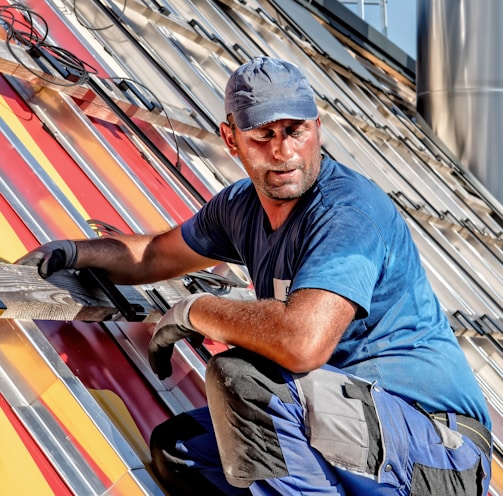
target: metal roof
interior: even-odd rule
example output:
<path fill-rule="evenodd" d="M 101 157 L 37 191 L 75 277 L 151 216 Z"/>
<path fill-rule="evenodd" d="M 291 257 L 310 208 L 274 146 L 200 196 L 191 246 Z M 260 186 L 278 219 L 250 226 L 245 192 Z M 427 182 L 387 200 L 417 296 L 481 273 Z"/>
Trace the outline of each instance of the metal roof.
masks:
<path fill-rule="evenodd" d="M 503 444 L 502 405 L 503 208 L 453 156 L 415 113 L 415 89 L 408 58 L 401 61 L 397 49 L 364 37 L 342 27 L 348 23 L 318 2 L 247 0 L 127 0 L 26 0 L 25 8 L 0 6 L 5 41 L 0 41 L 0 199 L 1 259 L 9 263 L 49 239 L 105 236 L 110 228 L 126 232 L 149 232 L 168 228 L 188 218 L 221 188 L 245 174 L 241 166 L 226 150 L 218 135 L 218 124 L 223 118 L 223 88 L 231 71 L 254 55 L 263 54 L 285 58 L 304 68 L 316 92 L 323 128 L 324 152 L 371 178 L 389 194 L 406 220 L 417 243 L 431 282 L 486 395 L 494 424 L 496 450 L 493 494 L 503 494 L 503 480 L 500 469 Z M 115 494 L 162 494 L 150 472 L 147 445 L 150 429 L 169 415 L 204 403 L 204 363 L 187 342 L 178 347 L 176 375 L 161 383 L 149 369 L 145 353 L 152 325 L 144 322 L 90 322 L 0 319 L 0 425 L 10 433 L 17 458 L 23 459 L 39 494 L 105 494 L 113 488 Z M 11 448 L 0 452 L 0 474 L 15 494 L 21 494 L 28 482 L 13 469 Z M 28 32 L 31 37 L 18 37 L 13 30 Z"/>

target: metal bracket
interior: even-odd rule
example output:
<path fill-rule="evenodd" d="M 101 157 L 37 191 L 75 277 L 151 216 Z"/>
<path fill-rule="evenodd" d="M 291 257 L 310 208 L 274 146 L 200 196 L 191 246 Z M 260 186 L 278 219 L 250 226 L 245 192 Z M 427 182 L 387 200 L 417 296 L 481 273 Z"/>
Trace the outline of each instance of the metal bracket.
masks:
<path fill-rule="evenodd" d="M 136 304 L 131 304 L 114 284 L 109 279 L 105 271 L 95 268 L 86 268 L 78 270 L 78 278 L 84 283 L 97 285 L 105 294 L 121 314 L 127 321 L 139 322 L 144 320 L 147 314 L 143 306 Z"/>

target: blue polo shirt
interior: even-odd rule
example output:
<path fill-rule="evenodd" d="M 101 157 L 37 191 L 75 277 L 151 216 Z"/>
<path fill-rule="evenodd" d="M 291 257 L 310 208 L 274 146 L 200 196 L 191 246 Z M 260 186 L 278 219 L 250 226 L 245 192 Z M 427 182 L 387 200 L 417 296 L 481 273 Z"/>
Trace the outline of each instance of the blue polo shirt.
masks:
<path fill-rule="evenodd" d="M 318 288 L 339 294 L 358 304 L 357 316 L 345 332 L 328 363 L 371 382 L 377 381 L 382 387 L 412 403 L 416 402 L 429 411 L 450 411 L 471 416 L 490 427 L 490 419 L 482 393 L 421 266 L 419 254 L 404 220 L 388 196 L 370 180 L 328 157 L 324 157 L 318 179 L 311 189 L 301 197 L 286 221 L 279 229 L 272 231 L 251 181 L 244 179 L 224 189 L 208 202 L 194 217 L 183 224 L 182 235 L 190 247 L 201 255 L 218 260 L 245 265 L 248 269 L 258 298 L 274 298 L 285 301 L 288 294 L 303 288 Z"/>

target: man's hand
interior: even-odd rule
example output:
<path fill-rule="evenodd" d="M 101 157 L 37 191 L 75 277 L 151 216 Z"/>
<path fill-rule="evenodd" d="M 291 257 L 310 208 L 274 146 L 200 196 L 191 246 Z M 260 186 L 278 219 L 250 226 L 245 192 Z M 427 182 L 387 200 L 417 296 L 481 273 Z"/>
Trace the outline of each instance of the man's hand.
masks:
<path fill-rule="evenodd" d="M 204 337 L 192 328 L 189 318 L 190 309 L 195 300 L 203 296 L 208 296 L 204 293 L 197 293 L 184 298 L 171 307 L 163 316 L 156 326 L 148 348 L 148 356 L 151 367 L 161 380 L 169 377 L 172 373 L 171 359 L 174 348 L 176 342 L 185 338 L 190 337 L 196 340 L 195 346 L 202 344 Z"/>
<path fill-rule="evenodd" d="M 43 278 L 47 278 L 55 272 L 64 269 L 69 269 L 74 268 L 77 258 L 77 251 L 76 242 L 69 240 L 58 240 L 49 242 L 40 246 L 22 257 L 15 263 L 23 265 L 37 266 L 39 275 Z"/>

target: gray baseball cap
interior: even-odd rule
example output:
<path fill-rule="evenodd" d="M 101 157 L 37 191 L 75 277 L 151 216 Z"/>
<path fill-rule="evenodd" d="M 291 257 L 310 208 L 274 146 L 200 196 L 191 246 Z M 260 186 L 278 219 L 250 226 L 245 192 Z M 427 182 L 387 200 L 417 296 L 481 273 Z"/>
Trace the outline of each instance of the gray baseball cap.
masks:
<path fill-rule="evenodd" d="M 236 126 L 243 131 L 249 130 L 281 119 L 314 120 L 319 116 L 314 93 L 306 76 L 293 64 L 287 61 L 269 57 L 256 57 L 238 68 L 231 76 L 226 86 L 225 95 L 225 113 L 233 115 Z"/>

